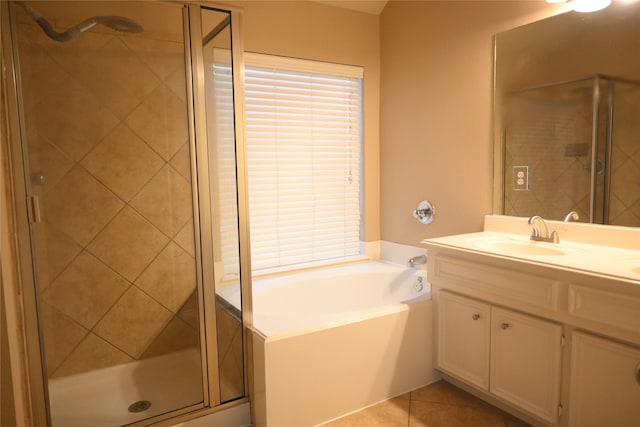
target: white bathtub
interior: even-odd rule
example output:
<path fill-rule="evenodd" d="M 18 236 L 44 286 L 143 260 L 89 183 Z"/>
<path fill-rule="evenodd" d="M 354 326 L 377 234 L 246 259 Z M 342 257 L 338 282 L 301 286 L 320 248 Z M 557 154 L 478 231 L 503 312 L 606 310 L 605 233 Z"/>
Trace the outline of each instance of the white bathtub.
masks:
<path fill-rule="evenodd" d="M 318 425 L 389 398 L 423 386 L 438 379 L 432 360 L 432 304 L 425 272 L 394 264 L 373 262 L 350 265 L 261 280 L 253 280 L 254 331 L 253 337 L 256 425 L 274 427 L 301 427 Z"/>

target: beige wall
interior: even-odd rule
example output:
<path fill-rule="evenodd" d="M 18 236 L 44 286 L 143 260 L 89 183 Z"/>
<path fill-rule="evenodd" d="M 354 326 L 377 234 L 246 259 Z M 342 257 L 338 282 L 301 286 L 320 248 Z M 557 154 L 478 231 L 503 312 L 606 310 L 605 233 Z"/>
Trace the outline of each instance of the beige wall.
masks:
<path fill-rule="evenodd" d="M 423 238 L 481 230 L 484 215 L 492 213 L 492 175 L 493 171 L 492 114 L 493 34 L 549 16 L 561 10 L 559 6 L 538 2 L 493 2 L 473 1 L 469 2 L 391 1 L 381 13 L 381 236 L 383 240 L 416 246 Z M 425 226 L 413 219 L 412 212 L 420 201 L 426 198 L 436 205 L 436 217 L 432 224 Z"/>
<path fill-rule="evenodd" d="M 231 3 L 244 8 L 244 42 L 246 51 L 280 55 L 360 66 L 364 67 L 364 199 L 365 206 L 364 235 L 366 241 L 380 240 L 380 222 L 379 137 L 380 35 L 379 16 L 311 2 L 287 1 L 235 1 Z"/>

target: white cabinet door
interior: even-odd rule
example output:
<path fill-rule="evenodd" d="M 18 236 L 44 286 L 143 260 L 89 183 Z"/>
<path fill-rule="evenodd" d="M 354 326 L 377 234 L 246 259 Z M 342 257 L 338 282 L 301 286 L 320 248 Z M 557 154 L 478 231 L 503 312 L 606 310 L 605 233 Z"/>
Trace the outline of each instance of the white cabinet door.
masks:
<path fill-rule="evenodd" d="M 558 422 L 558 411 L 561 377 L 562 349 L 561 345 L 562 335 L 561 325 L 494 307 L 491 314 L 491 371 L 490 392 L 553 424 Z"/>
<path fill-rule="evenodd" d="M 569 423 L 571 426 L 590 427 L 612 426 L 621 427 L 640 427 L 640 349 L 628 346 L 580 332 L 573 333 L 571 372 L 570 409 Z"/>
<path fill-rule="evenodd" d="M 437 316 L 438 345 L 437 350 L 437 368 L 488 391 L 489 365 L 489 344 L 490 306 L 486 304 L 440 290 L 438 297 Z"/>

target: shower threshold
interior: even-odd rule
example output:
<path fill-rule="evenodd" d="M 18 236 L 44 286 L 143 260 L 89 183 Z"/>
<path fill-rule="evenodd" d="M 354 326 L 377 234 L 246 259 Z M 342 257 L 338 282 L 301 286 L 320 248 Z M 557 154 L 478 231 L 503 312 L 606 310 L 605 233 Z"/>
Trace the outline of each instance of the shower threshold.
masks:
<path fill-rule="evenodd" d="M 52 427 L 114 427 L 127 424 L 191 405 L 202 402 L 202 384 L 200 356 L 198 350 L 192 349 L 134 362 L 62 378 L 49 380 L 49 393 L 52 423 Z"/>

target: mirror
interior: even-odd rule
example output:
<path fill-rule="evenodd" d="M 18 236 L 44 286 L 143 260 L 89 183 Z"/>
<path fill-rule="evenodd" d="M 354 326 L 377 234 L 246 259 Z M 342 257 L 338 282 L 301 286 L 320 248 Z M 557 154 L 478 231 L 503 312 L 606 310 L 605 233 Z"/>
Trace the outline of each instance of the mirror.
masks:
<path fill-rule="evenodd" d="M 540 215 L 546 218 L 559 220 L 572 210 L 580 215 L 580 221 L 640 227 L 640 102 L 640 4 L 615 3 L 609 8 L 593 13 L 569 12 L 497 34 L 495 38 L 494 137 L 495 150 L 494 195 L 494 213 L 516 216 Z"/>

